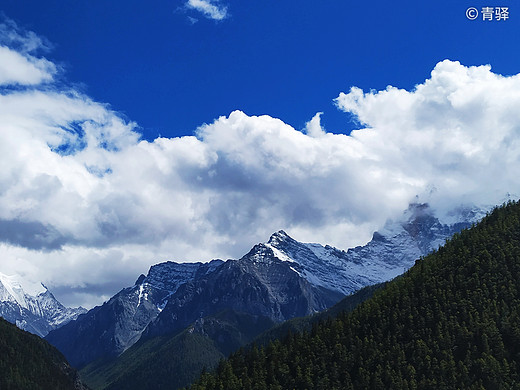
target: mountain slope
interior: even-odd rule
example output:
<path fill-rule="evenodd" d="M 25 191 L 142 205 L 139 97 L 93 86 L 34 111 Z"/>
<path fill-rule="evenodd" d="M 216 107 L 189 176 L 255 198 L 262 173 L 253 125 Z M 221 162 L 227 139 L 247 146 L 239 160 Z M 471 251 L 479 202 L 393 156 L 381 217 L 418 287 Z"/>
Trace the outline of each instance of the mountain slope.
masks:
<path fill-rule="evenodd" d="M 42 285 L 32 285 L 25 282 L 25 290 L 20 282 L 20 278 L 16 276 L 8 276 L 0 273 L 0 316 L 22 329 L 43 337 L 48 334 L 48 332 L 61 326 L 76 318 L 81 314 L 87 311 L 82 308 L 67 308 L 60 303 L 47 288 Z M 29 288 L 31 291 L 24 291 Z"/>
<path fill-rule="evenodd" d="M 190 281 L 180 287 L 170 298 L 164 309 L 143 333 L 143 338 L 149 338 L 181 330 L 198 319 L 228 309 L 252 315 L 264 316 L 278 322 L 294 317 L 307 315 L 323 310 L 337 302 L 342 297 L 341 293 L 312 285 L 295 270 L 289 262 L 278 259 L 272 250 L 259 244 L 239 260 L 229 260 L 213 272 L 202 278 Z"/>
<path fill-rule="evenodd" d="M 189 280 L 198 278 L 210 273 L 222 263 L 219 259 L 208 263 L 182 263 L 166 262 L 151 267 L 147 276 L 141 275 L 132 287 L 125 288 L 101 306 L 97 306 L 77 319 L 54 331 L 50 332 L 46 339 L 63 353 L 72 365 L 79 368 L 99 358 L 111 358 L 117 356 L 137 341 L 146 327 L 160 313 L 170 296 L 176 292 L 178 288 Z"/>
<path fill-rule="evenodd" d="M 87 389 L 81 382 L 75 370 L 71 368 L 59 352 L 45 341 L 34 335 L 19 329 L 14 325 L 0 318 L 0 389 L 5 390 L 80 390 Z"/>
<path fill-rule="evenodd" d="M 520 388 L 520 267 L 520 203 L 510 203 L 494 211 L 475 227 L 456 235 L 443 248 L 421 260 L 403 276 L 391 282 L 349 314 L 316 325 L 310 333 L 293 335 L 281 343 L 276 341 L 264 349 L 254 349 L 247 353 L 238 353 L 219 366 L 216 375 L 206 375 L 191 389 L 244 389 L 257 388 L 309 388 L 344 389 L 370 388 L 374 389 L 403 388 L 436 389 L 440 388 L 489 389 Z"/>
<path fill-rule="evenodd" d="M 336 304 L 328 309 L 316 314 L 310 316 L 294 318 L 284 322 L 275 325 L 266 331 L 258 335 L 253 341 L 256 345 L 267 345 L 272 341 L 285 338 L 288 334 L 302 332 L 311 330 L 313 325 L 320 322 L 337 316 L 341 313 L 352 311 L 360 304 L 373 296 L 375 292 L 384 287 L 386 283 L 379 284 L 365 287 L 350 295 L 344 298 Z"/>
<path fill-rule="evenodd" d="M 116 359 L 109 362 L 95 362 L 81 370 L 81 374 L 87 384 L 97 390 L 107 389 L 112 390 L 122 389 L 127 390 L 147 388 L 160 388 L 167 385 L 173 389 L 189 384 L 199 376 L 203 368 L 214 369 L 220 360 L 252 341 L 263 344 L 277 337 L 284 337 L 288 332 L 308 329 L 320 319 L 327 318 L 341 311 L 352 311 L 358 304 L 367 299 L 381 286 L 371 286 L 347 297 L 326 311 L 310 317 L 296 318 L 280 324 L 276 324 L 267 318 L 238 313 L 232 310 L 226 310 L 198 320 L 179 333 L 172 335 L 155 337 L 149 340 L 138 342 Z"/>
<path fill-rule="evenodd" d="M 200 319 L 179 333 L 138 342 L 116 359 L 108 363 L 92 364 L 82 369 L 81 373 L 87 383 L 94 389 L 126 390 L 148 388 L 178 388 L 186 385 L 193 381 L 200 373 L 204 367 L 210 369 L 216 366 L 220 360 L 228 356 L 231 352 L 248 343 L 259 333 L 271 327 L 275 323 L 267 318 L 238 313 L 231 310 L 226 310 L 213 315 Z"/>
<path fill-rule="evenodd" d="M 254 316 L 229 310 L 225 310 L 214 315 L 199 319 L 179 333 L 154 338 L 136 343 L 115 360 L 94 362 L 80 371 L 87 384 L 96 390 L 107 389 L 126 389 L 157 388 L 168 383 L 171 389 L 187 385 L 199 376 L 203 368 L 210 369 L 216 366 L 221 359 L 252 341 L 263 344 L 277 337 L 283 337 L 290 331 L 308 329 L 320 319 L 335 315 L 341 311 L 350 311 L 361 302 L 369 298 L 381 285 L 367 287 L 345 298 L 328 310 L 310 317 L 297 318 L 277 324 L 265 317 Z"/>

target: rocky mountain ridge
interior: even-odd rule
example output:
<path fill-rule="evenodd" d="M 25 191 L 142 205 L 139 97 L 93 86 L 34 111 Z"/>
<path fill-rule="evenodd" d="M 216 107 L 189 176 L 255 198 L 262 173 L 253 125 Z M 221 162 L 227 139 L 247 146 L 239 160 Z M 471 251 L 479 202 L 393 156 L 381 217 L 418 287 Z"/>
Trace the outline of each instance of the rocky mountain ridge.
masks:
<path fill-rule="evenodd" d="M 389 220 L 381 230 L 374 233 L 372 239 L 365 245 L 343 250 L 315 243 L 301 243 L 291 238 L 283 231 L 275 232 L 266 244 L 260 244 L 256 247 L 270 248 L 276 258 L 291 262 L 293 269 L 311 284 L 348 295 L 366 286 L 388 281 L 401 274 L 412 266 L 417 259 L 435 250 L 454 234 L 480 220 L 486 213 L 486 209 L 475 207 L 461 207 L 451 212 L 451 223 L 442 223 L 428 204 L 413 203 L 398 220 Z"/>
<path fill-rule="evenodd" d="M 208 263 L 181 263 L 167 262 L 152 266 L 148 274 L 139 276 L 134 286 L 125 288 L 100 306 L 96 306 L 76 321 L 72 322 L 49 334 L 45 339 L 59 348 L 74 366 L 79 367 L 102 356 L 110 357 L 118 355 L 136 342 L 150 322 L 157 317 L 166 304 L 168 298 L 182 285 L 190 280 L 211 272 L 221 264 L 221 260 L 215 260 Z"/>
<path fill-rule="evenodd" d="M 226 309 L 265 317 L 277 322 L 314 313 L 328 308 L 345 296 L 365 286 L 387 281 L 402 273 L 413 265 L 415 260 L 435 249 L 454 233 L 474 223 L 485 213 L 481 210 L 465 208 L 455 212 L 452 224 L 442 223 L 427 204 L 411 204 L 400 220 L 388 222 L 380 232 L 376 232 L 368 244 L 344 251 L 327 245 L 297 242 L 282 230 L 274 233 L 266 243 L 257 244 L 239 260 L 214 260 L 209 263 L 181 263 L 167 262 L 152 266 L 147 276 L 141 275 L 134 286 L 124 289 L 103 305 L 93 309 L 85 315 L 50 334 L 47 339 L 61 350 L 73 365 L 81 367 L 97 359 L 116 357 L 141 338 L 147 339 L 160 335 L 179 331 L 201 318 Z"/>

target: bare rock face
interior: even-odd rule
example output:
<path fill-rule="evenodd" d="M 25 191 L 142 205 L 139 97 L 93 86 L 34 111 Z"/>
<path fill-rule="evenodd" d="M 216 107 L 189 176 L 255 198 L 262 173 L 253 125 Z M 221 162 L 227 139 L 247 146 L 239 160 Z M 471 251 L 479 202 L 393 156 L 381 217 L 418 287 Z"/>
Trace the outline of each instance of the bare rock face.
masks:
<path fill-rule="evenodd" d="M 193 280 L 181 286 L 169 300 L 163 311 L 148 327 L 144 334 L 146 338 L 168 333 L 182 329 L 198 319 L 226 309 L 231 309 L 238 312 L 266 317 L 276 322 L 280 322 L 295 317 L 308 315 L 326 309 L 343 297 L 343 293 L 314 285 L 304 278 L 293 266 L 292 261 L 280 260 L 272 248 L 264 244 L 258 244 L 247 254 L 239 260 L 229 260 L 213 272 L 205 277 Z"/>
<path fill-rule="evenodd" d="M 208 263 L 190 263 L 180 264 L 172 262 L 167 262 L 152 266 L 147 276 L 141 275 L 133 286 L 122 290 L 105 303 L 92 309 L 84 315 L 62 327 L 50 333 L 46 338 L 49 342 L 57 347 L 68 359 L 73 366 L 80 368 L 92 361 L 102 357 L 108 358 L 117 356 L 137 341 L 149 323 L 158 316 L 171 295 L 182 285 L 188 281 L 211 272 L 222 263 L 219 259 Z"/>

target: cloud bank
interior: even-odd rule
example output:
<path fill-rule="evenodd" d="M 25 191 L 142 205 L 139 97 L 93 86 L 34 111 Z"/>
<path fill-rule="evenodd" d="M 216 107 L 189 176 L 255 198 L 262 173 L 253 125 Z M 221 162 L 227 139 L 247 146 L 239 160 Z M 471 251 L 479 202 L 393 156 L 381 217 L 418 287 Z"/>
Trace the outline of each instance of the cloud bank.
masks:
<path fill-rule="evenodd" d="M 338 108 L 354 115 L 361 127 L 348 135 L 328 133 L 321 125 L 318 112 L 301 131 L 271 116 L 250 116 L 238 110 L 197 128 L 193 136 L 142 140 L 136 124 L 126 121 L 111 108 L 55 81 L 60 71 L 51 61 L 37 55 L 45 46 L 31 34 L 17 35 L 11 40 L 3 38 L 0 55 L 0 87 L 0 272 L 45 282 L 67 304 L 95 305 L 130 283 L 152 264 L 165 260 L 192 261 L 241 257 L 254 243 L 266 240 L 272 232 L 282 228 L 301 241 L 317 241 L 345 248 L 366 242 L 388 217 L 398 216 L 417 195 L 430 194 L 428 200 L 442 211 L 466 202 L 498 203 L 507 192 L 519 193 L 518 172 L 520 155 L 520 75 L 503 77 L 492 72 L 490 66 L 468 67 L 449 60 L 438 63 L 430 77 L 410 91 L 389 87 L 382 91 L 363 92 L 355 86 L 335 99 Z M 0 29 L 4 36 L 9 29 L 4 24 Z"/>

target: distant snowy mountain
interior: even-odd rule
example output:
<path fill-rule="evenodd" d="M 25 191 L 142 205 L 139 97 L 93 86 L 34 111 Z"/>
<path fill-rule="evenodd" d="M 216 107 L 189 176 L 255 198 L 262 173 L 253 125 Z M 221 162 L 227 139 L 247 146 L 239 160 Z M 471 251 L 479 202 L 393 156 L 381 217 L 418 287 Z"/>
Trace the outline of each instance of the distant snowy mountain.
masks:
<path fill-rule="evenodd" d="M 22 280 L 17 276 L 8 276 L 0 273 L 0 316 L 22 329 L 43 337 L 50 331 L 59 327 L 76 318 L 81 314 L 87 311 L 82 308 L 67 308 L 60 303 L 46 287 L 41 284 L 33 284 Z"/>
<path fill-rule="evenodd" d="M 104 304 L 49 334 L 46 339 L 61 350 L 74 366 L 81 367 L 97 359 L 116 357 L 140 339 L 146 339 L 182 330 L 199 319 L 227 310 L 264 317 L 276 322 L 321 311 L 331 306 L 345 296 L 363 287 L 392 279 L 410 268 L 416 260 L 442 245 L 450 236 L 477 221 L 486 214 L 484 210 L 474 207 L 462 207 L 449 214 L 442 223 L 428 204 L 411 204 L 399 220 L 387 222 L 383 229 L 375 233 L 368 244 L 344 251 L 327 245 L 297 242 L 283 231 L 275 232 L 266 243 L 257 244 L 239 260 L 214 260 L 209 263 L 163 263 L 152 266 L 147 276 L 141 275 L 133 286 L 124 289 Z"/>

